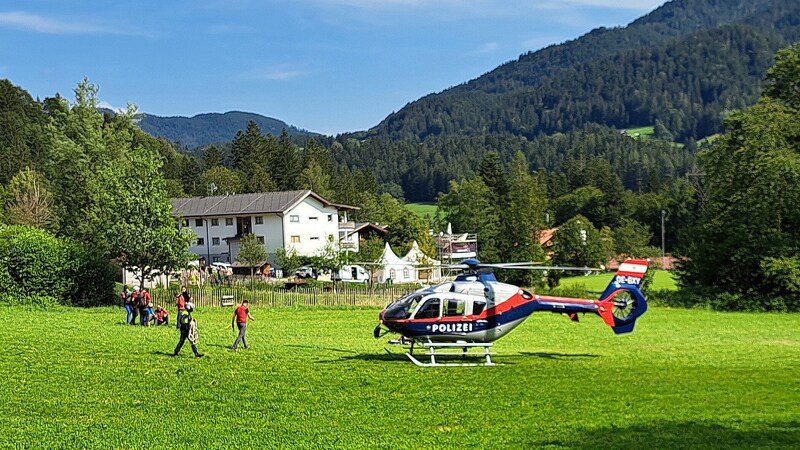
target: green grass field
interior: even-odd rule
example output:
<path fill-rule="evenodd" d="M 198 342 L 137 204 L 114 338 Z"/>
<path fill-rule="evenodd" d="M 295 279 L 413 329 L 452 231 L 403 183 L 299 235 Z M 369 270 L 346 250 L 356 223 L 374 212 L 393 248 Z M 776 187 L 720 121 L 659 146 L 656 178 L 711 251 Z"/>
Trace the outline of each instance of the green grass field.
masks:
<path fill-rule="evenodd" d="M 561 279 L 559 285 L 563 287 L 574 287 L 583 286 L 588 291 L 592 293 L 602 293 L 609 283 L 614 275 L 614 272 L 609 272 L 584 276 L 580 276 L 568 277 Z M 651 288 L 653 290 L 677 290 L 677 283 L 671 272 L 663 270 L 655 270 Z"/>
<path fill-rule="evenodd" d="M 209 307 L 197 312 L 203 358 L 194 359 L 188 347 L 177 359 L 170 356 L 179 335 L 173 327 L 149 329 L 122 325 L 123 311 L 113 308 L 34 311 L 18 308 L 0 308 L 0 339 L 5 344 L 0 356 L 0 448 L 383 448 L 799 448 L 800 437 L 800 315 L 746 314 L 653 308 L 639 320 L 635 333 L 617 337 L 596 317 L 586 317 L 578 324 L 552 314 L 537 314 L 495 345 L 497 367 L 418 368 L 403 358 L 394 359 L 384 351 L 384 341 L 371 338 L 377 315 L 376 309 L 253 309 L 256 320 L 248 329 L 251 350 L 229 351 L 234 333 L 225 327 L 232 311 Z"/>
<path fill-rule="evenodd" d="M 437 206 L 435 203 L 409 203 L 405 205 L 411 210 L 411 211 L 419 216 L 424 218 L 426 217 L 433 218 L 436 212 Z"/>

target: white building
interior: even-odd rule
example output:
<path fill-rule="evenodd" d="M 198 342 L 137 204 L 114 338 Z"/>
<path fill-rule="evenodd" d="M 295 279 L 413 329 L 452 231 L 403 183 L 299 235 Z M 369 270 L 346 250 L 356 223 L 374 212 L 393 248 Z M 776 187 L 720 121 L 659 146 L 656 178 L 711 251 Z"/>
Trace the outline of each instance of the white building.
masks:
<path fill-rule="evenodd" d="M 300 256 L 313 256 L 319 254 L 331 242 L 337 245 L 339 234 L 339 213 L 359 208 L 331 203 L 310 190 L 244 194 L 204 197 L 172 198 L 172 215 L 182 218 L 182 224 L 195 232 L 197 239 L 190 247 L 190 251 L 205 258 L 207 262 L 234 262 L 239 252 L 239 242 L 245 234 L 254 234 L 265 247 L 270 259 L 274 264 L 277 248 L 294 249 Z"/>

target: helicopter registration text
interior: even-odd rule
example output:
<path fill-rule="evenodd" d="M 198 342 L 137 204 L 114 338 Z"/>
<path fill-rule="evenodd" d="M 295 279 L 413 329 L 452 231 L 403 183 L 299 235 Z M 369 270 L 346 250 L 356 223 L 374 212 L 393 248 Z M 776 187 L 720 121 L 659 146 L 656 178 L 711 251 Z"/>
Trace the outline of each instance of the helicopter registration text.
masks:
<path fill-rule="evenodd" d="M 473 331 L 473 323 L 443 323 L 441 324 L 433 324 L 431 328 L 432 332 L 450 333 L 453 332 L 469 332 Z"/>
<path fill-rule="evenodd" d="M 615 282 L 619 284 L 627 284 L 634 285 L 638 286 L 641 282 L 641 278 L 632 276 L 621 275 L 617 275 L 615 278 Z"/>

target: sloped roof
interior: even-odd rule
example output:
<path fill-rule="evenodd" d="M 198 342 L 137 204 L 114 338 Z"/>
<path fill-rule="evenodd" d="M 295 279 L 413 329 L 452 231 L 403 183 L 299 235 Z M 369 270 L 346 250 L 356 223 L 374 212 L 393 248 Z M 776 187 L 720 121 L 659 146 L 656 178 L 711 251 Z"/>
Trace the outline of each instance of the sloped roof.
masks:
<path fill-rule="evenodd" d="M 413 264 L 438 265 L 441 263 L 438 261 L 425 255 L 419 248 L 417 241 L 413 241 L 412 247 L 406 255 L 402 259 L 407 262 Z"/>
<path fill-rule="evenodd" d="M 184 217 L 219 216 L 242 214 L 284 213 L 309 196 L 314 198 L 326 206 L 333 206 L 341 210 L 351 210 L 360 208 L 332 203 L 312 191 L 308 190 L 226 195 L 222 196 L 179 198 L 171 199 L 173 215 L 180 215 Z"/>
<path fill-rule="evenodd" d="M 380 264 L 387 266 L 392 265 L 405 266 L 410 264 L 408 262 L 398 257 L 392 250 L 388 242 L 385 245 L 384 252 L 379 260 Z"/>

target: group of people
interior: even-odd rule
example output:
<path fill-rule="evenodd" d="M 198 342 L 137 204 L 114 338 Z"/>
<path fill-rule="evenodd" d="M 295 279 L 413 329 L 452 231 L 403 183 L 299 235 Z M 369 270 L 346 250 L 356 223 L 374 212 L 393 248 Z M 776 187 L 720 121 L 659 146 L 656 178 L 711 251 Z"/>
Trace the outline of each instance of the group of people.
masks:
<path fill-rule="evenodd" d="M 177 317 L 176 326 L 180 333 L 179 341 L 172 355 L 178 356 L 187 339 L 196 358 L 205 356 L 198 349 L 197 344 L 199 335 L 196 320 L 192 314 L 195 308 L 191 295 L 184 284 L 176 297 Z M 169 313 L 159 306 L 152 311 L 151 296 L 147 291 L 136 286 L 130 293 L 126 285 L 121 294 L 127 313 L 126 323 L 136 324 L 136 314 L 140 313 L 142 317 L 142 325 L 149 324 L 151 315 L 156 325 L 168 325 Z M 240 343 L 244 345 L 245 350 L 250 348 L 246 338 L 246 328 L 248 319 L 255 320 L 248 309 L 248 301 L 244 300 L 234 311 L 231 324 L 231 328 L 239 331 L 232 347 L 232 351 L 237 351 Z"/>
<path fill-rule="evenodd" d="M 126 284 L 120 294 L 119 294 L 126 311 L 126 324 L 146 326 L 156 325 L 168 325 L 169 321 L 169 315 L 168 311 L 160 306 L 153 307 L 151 295 L 146 289 L 135 285 L 132 292 Z"/>

